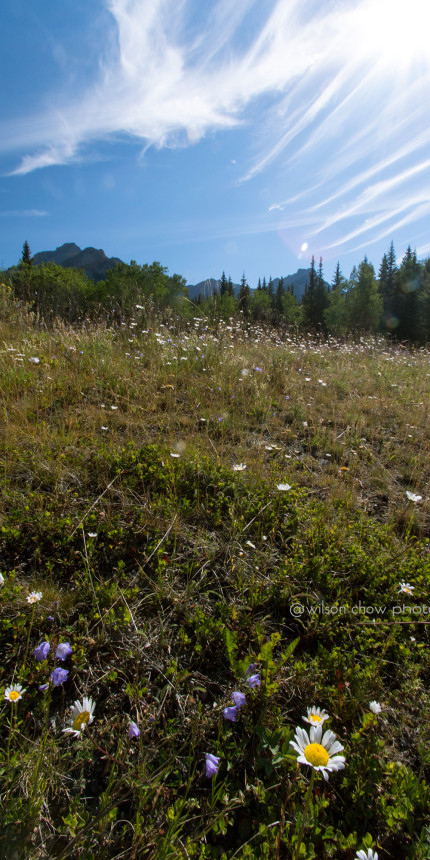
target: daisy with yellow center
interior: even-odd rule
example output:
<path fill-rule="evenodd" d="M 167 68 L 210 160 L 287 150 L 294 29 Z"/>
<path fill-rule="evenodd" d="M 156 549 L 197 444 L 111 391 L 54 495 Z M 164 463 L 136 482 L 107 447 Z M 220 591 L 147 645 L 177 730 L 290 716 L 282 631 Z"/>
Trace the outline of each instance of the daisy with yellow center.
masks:
<path fill-rule="evenodd" d="M 400 583 L 400 587 L 398 593 L 404 593 L 412 595 L 414 590 L 414 586 L 410 585 L 410 584 L 403 581 Z"/>
<path fill-rule="evenodd" d="M 34 604 L 42 599 L 42 592 L 31 592 L 28 596 L 26 601 L 30 604 Z"/>
<path fill-rule="evenodd" d="M 311 726 L 309 734 L 301 727 L 297 727 L 294 741 L 289 741 L 298 754 L 297 762 L 311 766 L 315 771 L 321 771 L 324 778 L 327 782 L 329 773 L 343 769 L 345 765 L 345 757 L 337 754 L 345 748 L 336 740 L 335 734 L 329 730 L 322 734 L 323 730 L 323 723 L 316 726 Z"/>
<path fill-rule="evenodd" d="M 307 709 L 307 717 L 302 717 L 303 720 L 308 723 L 312 726 L 317 726 L 324 723 L 325 720 L 329 719 L 329 714 L 323 709 L 318 708 L 314 706 Z"/>
<path fill-rule="evenodd" d="M 85 728 L 93 721 L 93 715 L 95 708 L 95 704 L 91 698 L 84 697 L 81 704 L 78 700 L 74 702 L 74 706 L 71 710 L 71 717 L 69 727 L 63 730 L 63 732 L 72 734 L 76 737 L 80 737 Z"/>
<path fill-rule="evenodd" d="M 4 698 L 12 703 L 18 702 L 22 698 L 22 694 L 26 691 L 20 684 L 16 684 L 10 686 L 5 689 Z"/>

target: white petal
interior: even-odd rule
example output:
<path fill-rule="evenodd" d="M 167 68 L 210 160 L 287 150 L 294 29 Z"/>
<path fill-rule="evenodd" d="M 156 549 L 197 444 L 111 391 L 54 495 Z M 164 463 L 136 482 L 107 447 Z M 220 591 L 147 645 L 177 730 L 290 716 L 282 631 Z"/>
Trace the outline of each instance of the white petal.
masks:
<path fill-rule="evenodd" d="M 344 748 L 338 741 L 334 741 L 334 742 L 330 747 L 326 747 L 328 753 L 330 757 L 335 755 L 337 753 L 341 752 L 345 749 Z"/>

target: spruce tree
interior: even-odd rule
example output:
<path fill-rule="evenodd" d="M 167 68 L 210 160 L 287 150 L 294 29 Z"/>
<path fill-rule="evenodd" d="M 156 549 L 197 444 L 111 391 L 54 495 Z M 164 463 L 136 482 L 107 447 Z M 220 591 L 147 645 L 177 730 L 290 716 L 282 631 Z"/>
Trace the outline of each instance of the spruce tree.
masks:
<path fill-rule="evenodd" d="M 324 312 L 328 303 L 328 292 L 324 282 L 322 264 L 322 258 L 320 258 L 318 274 L 315 269 L 315 260 L 312 256 L 311 268 L 308 281 L 303 298 L 304 316 L 305 325 L 314 330 L 325 330 L 325 325 Z"/>
<path fill-rule="evenodd" d="M 222 273 L 220 284 L 220 293 L 221 297 L 228 293 L 228 284 L 226 276 L 224 270 Z"/>
<path fill-rule="evenodd" d="M 246 278 L 244 273 L 241 280 L 241 286 L 239 291 L 238 300 L 238 308 L 243 311 L 245 317 L 249 316 L 250 296 L 250 289 L 247 283 Z"/>
<path fill-rule="evenodd" d="M 351 304 L 350 308 L 352 328 L 358 333 L 363 332 L 376 332 L 380 324 L 383 304 L 382 299 L 379 293 L 373 265 L 368 262 L 367 257 L 358 266 L 357 281 L 350 294 Z"/>
<path fill-rule="evenodd" d="M 275 309 L 278 319 L 282 316 L 283 312 L 283 298 L 284 294 L 283 279 L 281 276 L 278 280 L 278 283 L 275 300 Z"/>
<path fill-rule="evenodd" d="M 25 241 L 23 246 L 22 255 L 20 261 L 20 265 L 28 266 L 32 266 L 32 261 L 31 254 L 28 242 L 26 241 Z"/>
<path fill-rule="evenodd" d="M 419 304 L 418 297 L 422 279 L 421 267 L 417 260 L 416 253 L 408 246 L 400 267 L 395 274 L 392 301 L 392 308 L 397 324 L 395 331 L 396 337 L 401 340 L 405 339 L 418 340 L 420 327 L 418 317 Z"/>

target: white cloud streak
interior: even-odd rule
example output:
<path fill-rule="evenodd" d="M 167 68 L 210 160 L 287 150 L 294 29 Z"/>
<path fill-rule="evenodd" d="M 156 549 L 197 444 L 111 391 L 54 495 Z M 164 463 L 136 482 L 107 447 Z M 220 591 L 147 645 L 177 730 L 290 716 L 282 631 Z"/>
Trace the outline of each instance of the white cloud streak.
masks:
<path fill-rule="evenodd" d="M 275 186 L 294 188 L 294 192 L 275 199 L 269 209 L 273 218 L 296 215 L 297 223 L 313 222 L 313 233 L 327 250 L 345 245 L 376 227 L 388 236 L 394 222 L 404 225 L 414 219 L 414 209 L 423 212 L 423 194 L 430 198 L 430 163 L 420 151 L 429 145 L 428 100 L 430 81 L 427 39 L 430 11 L 418 0 L 409 0 L 406 18 L 420 20 L 412 38 L 405 38 L 404 8 L 384 0 L 269 0 L 264 5 L 258 0 L 215 0 L 210 4 L 190 0 L 105 0 L 112 24 L 98 79 L 66 106 L 58 94 L 57 107 L 21 121 L 0 124 L 0 152 L 24 153 L 12 174 L 25 174 L 35 170 L 85 159 L 88 146 L 102 140 L 132 138 L 146 147 L 189 146 L 212 132 L 249 124 L 252 147 L 245 155 L 249 164 L 240 181 L 245 182 L 276 166 L 279 173 Z M 258 124 L 252 114 L 252 105 L 260 98 Z"/>
<path fill-rule="evenodd" d="M 44 210 L 31 209 L 27 210 L 25 209 L 23 210 L 8 210 L 0 211 L 0 217 L 10 218 L 19 217 L 46 217 L 49 213 Z"/>

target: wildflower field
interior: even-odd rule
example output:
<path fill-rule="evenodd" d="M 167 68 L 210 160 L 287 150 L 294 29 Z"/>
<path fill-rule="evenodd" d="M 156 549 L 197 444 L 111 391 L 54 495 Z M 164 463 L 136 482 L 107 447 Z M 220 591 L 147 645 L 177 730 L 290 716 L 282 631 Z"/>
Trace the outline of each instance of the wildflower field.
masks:
<path fill-rule="evenodd" d="M 343 858 L 430 858 L 430 661 L 429 657 L 430 497 L 429 419 L 430 353 L 370 339 L 342 343 L 243 325 L 240 317 L 211 326 L 204 318 L 148 320 L 138 308 L 133 320 L 119 327 L 43 328 L 2 294 L 0 330 L 1 425 L 0 590 L 1 622 L 1 857 L 13 860 L 220 858 Z"/>

